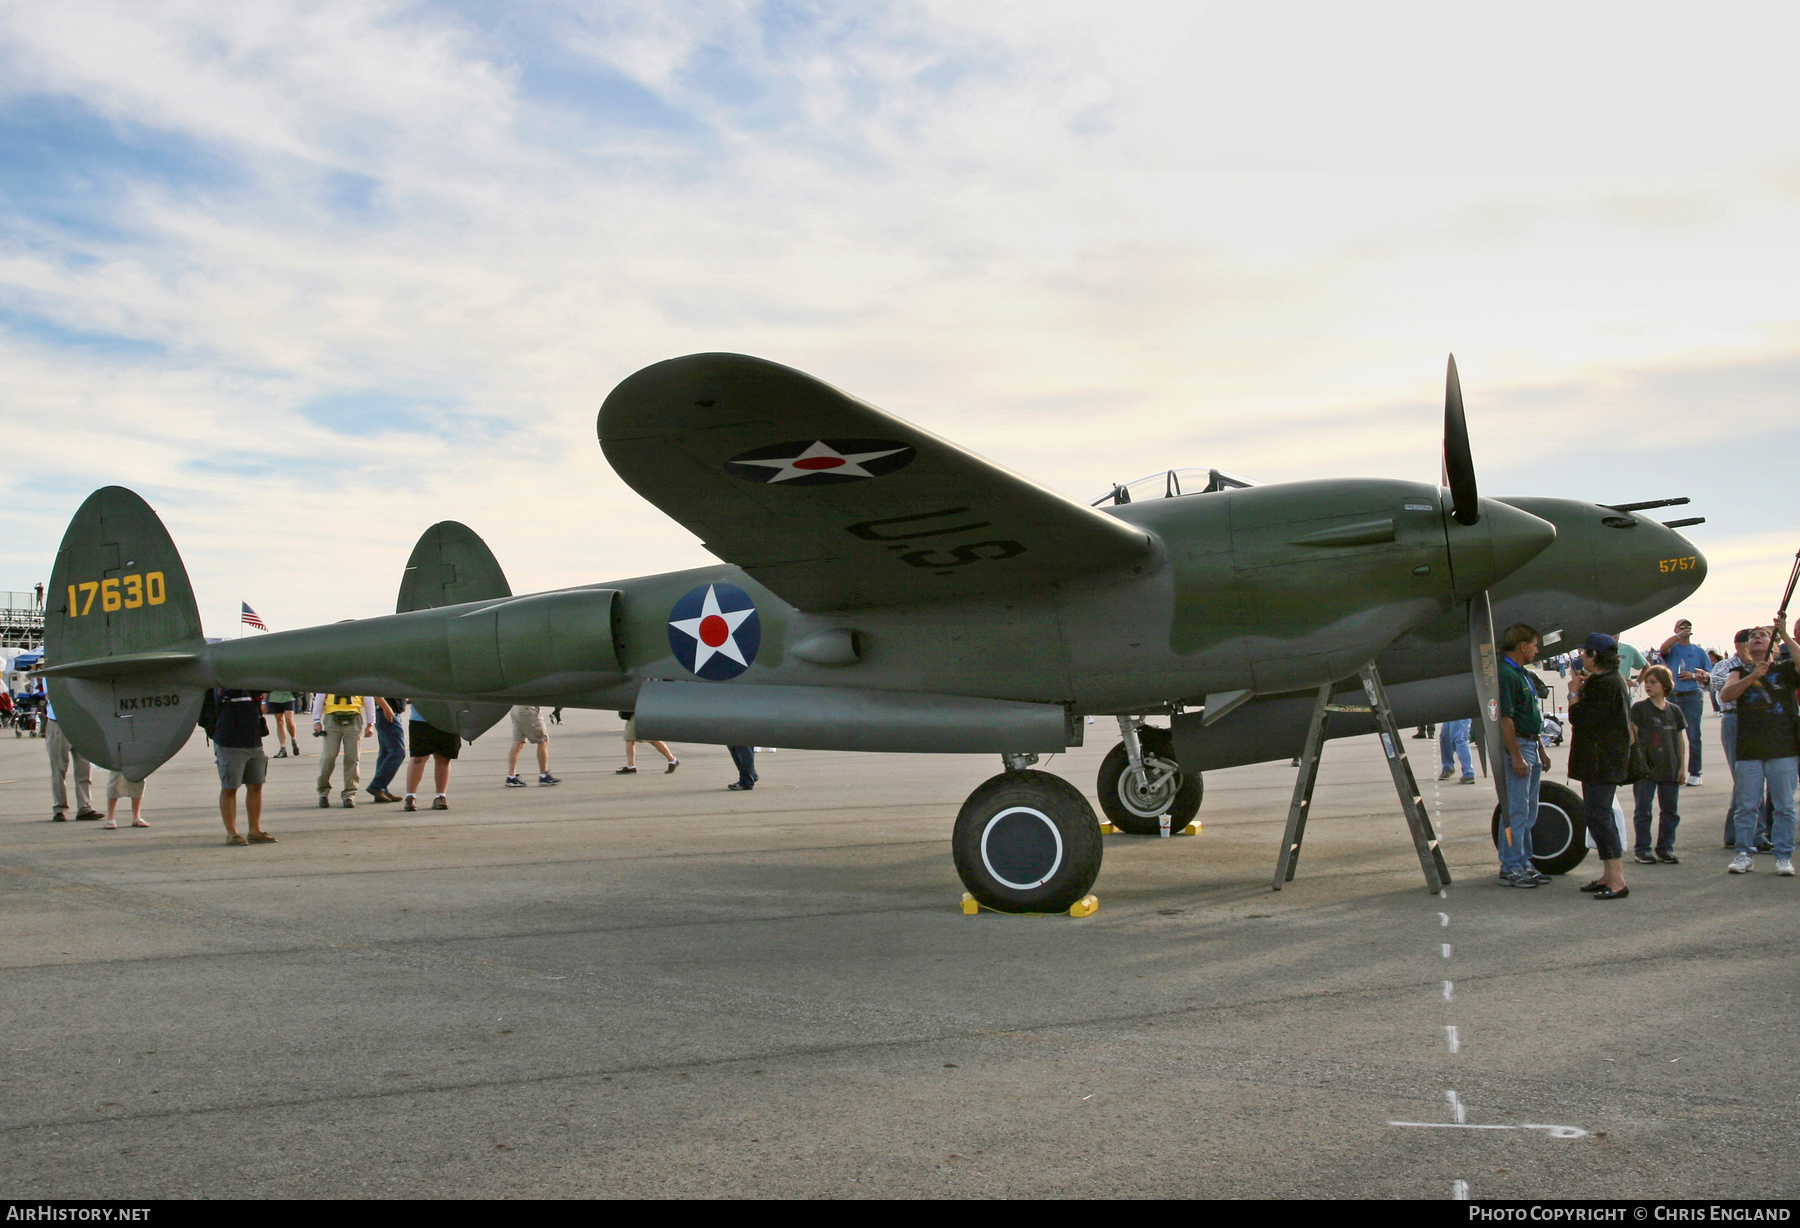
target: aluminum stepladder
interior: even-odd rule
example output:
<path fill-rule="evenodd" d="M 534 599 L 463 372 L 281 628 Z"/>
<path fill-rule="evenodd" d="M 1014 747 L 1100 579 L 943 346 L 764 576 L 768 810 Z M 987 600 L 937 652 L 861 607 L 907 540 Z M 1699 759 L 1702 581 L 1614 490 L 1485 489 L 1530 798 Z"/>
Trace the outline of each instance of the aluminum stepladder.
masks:
<path fill-rule="evenodd" d="M 1279 891 L 1294 877 L 1303 842 L 1328 721 L 1332 712 L 1372 713 L 1429 891 L 1435 893 L 1451 881 L 1438 838 L 1422 800 L 1385 689 L 1376 666 L 1371 662 L 1358 673 L 1368 705 L 1340 705 L 1330 702 L 1337 683 L 1321 685 L 1312 714 L 1271 889 Z"/>

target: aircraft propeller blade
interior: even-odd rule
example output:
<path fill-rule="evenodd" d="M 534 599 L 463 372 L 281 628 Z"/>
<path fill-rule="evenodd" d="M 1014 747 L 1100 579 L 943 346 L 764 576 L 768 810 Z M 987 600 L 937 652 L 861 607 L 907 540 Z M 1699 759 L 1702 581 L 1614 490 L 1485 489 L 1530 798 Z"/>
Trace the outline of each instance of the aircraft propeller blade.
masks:
<path fill-rule="evenodd" d="M 1500 703 L 1499 660 L 1488 593 L 1484 589 L 1468 602 L 1468 633 L 1471 667 L 1478 699 L 1483 741 L 1491 777 L 1503 806 L 1506 798 L 1504 772 L 1510 771 L 1510 759 L 1501 736 L 1499 720 Z"/>
<path fill-rule="evenodd" d="M 1452 495 L 1452 514 L 1457 522 L 1466 526 L 1476 524 L 1480 519 L 1478 493 L 1456 363 L 1452 354 L 1448 361 L 1446 382 L 1443 457 L 1444 480 Z"/>

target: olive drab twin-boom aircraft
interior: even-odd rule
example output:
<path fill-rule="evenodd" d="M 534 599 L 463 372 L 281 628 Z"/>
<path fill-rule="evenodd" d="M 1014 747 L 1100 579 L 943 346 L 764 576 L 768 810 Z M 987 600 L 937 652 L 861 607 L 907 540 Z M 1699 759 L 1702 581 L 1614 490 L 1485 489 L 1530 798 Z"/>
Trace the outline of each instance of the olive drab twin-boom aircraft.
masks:
<path fill-rule="evenodd" d="M 745 355 L 701 354 L 655 364 L 622 381 L 599 410 L 599 443 L 620 477 L 724 560 L 715 566 L 516 597 L 482 540 L 454 521 L 430 527 L 407 562 L 395 614 L 207 644 L 185 568 L 165 527 L 144 500 L 120 486 L 95 491 L 74 516 L 55 563 L 46 633 L 53 702 L 70 742 L 91 760 L 141 780 L 189 740 L 206 687 L 410 695 L 431 722 L 473 740 L 517 702 L 634 711 L 640 738 L 832 750 L 999 755 L 1005 769 L 973 791 L 955 821 L 954 864 L 972 896 L 997 910 L 1066 910 L 1094 884 L 1103 856 L 1099 820 L 1077 787 L 1029 765 L 1082 742 L 1087 716 L 1116 717 L 1122 739 L 1106 758 L 1097 789 L 1108 818 L 1128 832 L 1153 833 L 1165 814 L 1185 825 L 1200 805 L 1204 770 L 1295 755 L 1307 731 L 1312 692 L 1376 663 L 1406 724 L 1488 714 L 1496 689 L 1492 625 L 1525 620 L 1574 642 L 1595 629 L 1616 633 L 1666 609 L 1699 586 L 1705 561 L 1683 536 L 1632 511 L 1575 500 L 1479 496 L 1452 362 L 1446 403 L 1445 484 L 1350 478 L 1259 484 L 1220 478 L 1195 493 L 1134 500 L 1123 487 L 1094 507 L 1068 499 L 793 369 Z M 1332 729 L 1338 736 L 1367 731 L 1353 719 Z"/>

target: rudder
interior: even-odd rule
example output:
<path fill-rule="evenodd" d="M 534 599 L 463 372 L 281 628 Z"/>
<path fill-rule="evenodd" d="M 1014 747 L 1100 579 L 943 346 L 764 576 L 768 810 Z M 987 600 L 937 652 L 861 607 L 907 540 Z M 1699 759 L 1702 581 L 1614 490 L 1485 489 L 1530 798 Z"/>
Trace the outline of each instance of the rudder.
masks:
<path fill-rule="evenodd" d="M 396 613 L 509 597 L 513 594 L 503 571 L 488 545 L 472 530 L 457 521 L 443 521 L 430 527 L 422 534 L 407 563 L 396 604 Z M 413 707 L 428 723 L 472 742 L 510 712 L 509 705 L 460 701 L 426 700 L 414 702 Z"/>
<path fill-rule="evenodd" d="M 64 536 L 52 572 L 45 619 L 45 654 L 50 667 L 80 667 L 76 675 L 50 676 L 48 686 L 60 728 L 84 757 L 138 781 L 184 746 L 195 725 L 205 685 L 182 661 L 194 659 L 205 644 L 191 582 L 170 535 L 153 509 L 132 490 L 111 485 L 92 493 L 77 511 Z"/>

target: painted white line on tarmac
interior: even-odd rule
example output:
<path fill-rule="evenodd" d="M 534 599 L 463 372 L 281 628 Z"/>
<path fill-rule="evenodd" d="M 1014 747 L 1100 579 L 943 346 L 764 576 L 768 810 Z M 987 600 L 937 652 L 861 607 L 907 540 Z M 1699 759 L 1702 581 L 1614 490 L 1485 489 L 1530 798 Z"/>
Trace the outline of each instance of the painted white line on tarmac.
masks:
<path fill-rule="evenodd" d="M 1543 1131 L 1548 1138 L 1565 1139 L 1589 1138 L 1590 1132 L 1582 1128 L 1564 1125 L 1522 1123 L 1517 1125 L 1456 1122 L 1414 1122 L 1391 1120 L 1387 1124 L 1394 1127 L 1438 1129 L 1457 1129 L 1499 1131 Z"/>

